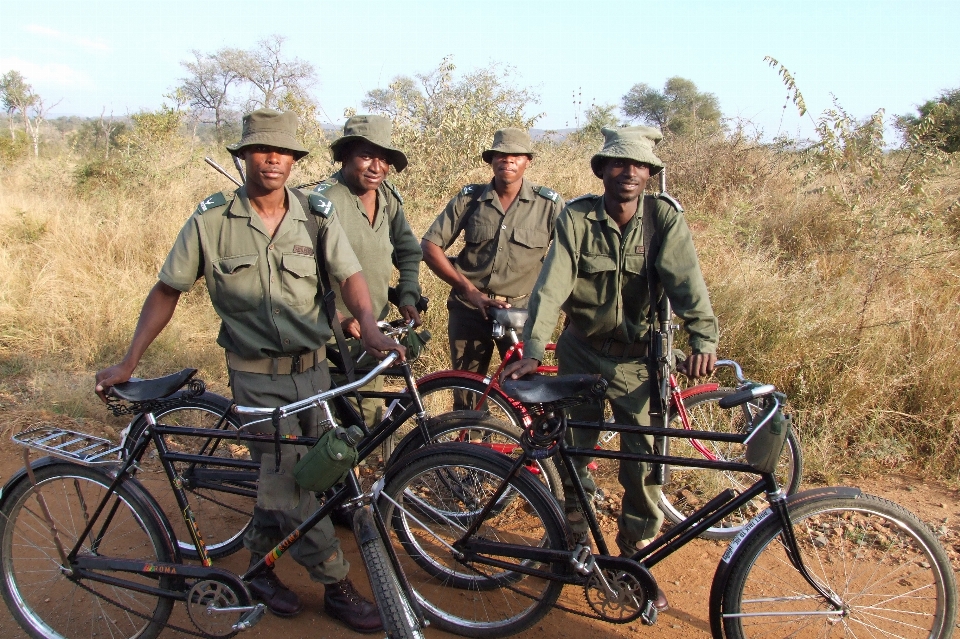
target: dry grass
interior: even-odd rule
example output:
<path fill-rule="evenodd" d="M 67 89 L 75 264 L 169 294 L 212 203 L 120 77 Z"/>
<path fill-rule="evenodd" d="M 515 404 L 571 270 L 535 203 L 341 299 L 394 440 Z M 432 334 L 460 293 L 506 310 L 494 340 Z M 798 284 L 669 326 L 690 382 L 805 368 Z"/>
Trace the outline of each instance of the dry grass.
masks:
<path fill-rule="evenodd" d="M 789 394 L 811 474 L 826 481 L 841 473 L 910 466 L 955 483 L 960 475 L 960 412 L 956 360 L 960 357 L 957 234 L 960 229 L 960 171 L 940 160 L 901 180 L 910 161 L 904 154 L 843 156 L 778 151 L 741 135 L 667 139 L 658 150 L 670 168 L 670 191 L 684 203 L 722 329 L 721 354 L 739 360 L 750 376 L 777 384 Z M 118 360 L 126 349 L 142 303 L 179 228 L 201 198 L 230 185 L 201 162 L 204 153 L 229 166 L 227 153 L 177 139 L 159 148 L 93 165 L 65 150 L 56 159 L 23 160 L 0 167 L 0 369 L 4 393 L 16 384 L 19 399 L 75 419 L 104 418 L 90 391 L 94 370 Z M 219 326 L 202 285 L 183 298 L 174 320 L 148 352 L 138 374 L 150 376 L 192 365 L 222 391 L 224 358 L 214 342 Z M 566 198 L 602 189 L 587 163 L 594 148 L 543 142 L 528 177 L 559 191 Z M 479 163 L 443 189 L 404 191 L 411 225 L 420 236 L 462 183 L 487 181 L 490 169 Z M 418 365 L 420 373 L 447 367 L 445 285 L 424 269 L 421 284 L 433 303 L 425 321 L 435 338 Z M 324 177 L 332 169 L 325 154 L 315 153 L 292 179 L 306 182 Z"/>

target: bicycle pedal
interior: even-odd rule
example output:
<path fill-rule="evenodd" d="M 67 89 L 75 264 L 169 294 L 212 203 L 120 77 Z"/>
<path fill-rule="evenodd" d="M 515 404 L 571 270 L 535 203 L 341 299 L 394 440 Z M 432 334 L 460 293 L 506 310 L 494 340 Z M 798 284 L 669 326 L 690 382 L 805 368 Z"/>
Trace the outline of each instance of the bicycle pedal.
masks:
<path fill-rule="evenodd" d="M 266 610 L 264 603 L 257 603 L 250 611 L 243 615 L 241 617 L 236 624 L 231 627 L 235 631 L 241 631 L 249 629 L 258 623 L 262 618 Z"/>
<path fill-rule="evenodd" d="M 648 600 L 644 609 L 640 617 L 641 621 L 644 625 L 651 626 L 656 623 L 658 615 L 658 611 L 654 605 L 654 602 Z"/>

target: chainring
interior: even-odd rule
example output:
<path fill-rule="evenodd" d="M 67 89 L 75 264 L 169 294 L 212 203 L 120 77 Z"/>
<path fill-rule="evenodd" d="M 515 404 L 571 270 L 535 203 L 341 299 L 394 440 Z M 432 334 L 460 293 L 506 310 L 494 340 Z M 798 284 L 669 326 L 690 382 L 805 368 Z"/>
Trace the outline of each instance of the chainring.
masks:
<path fill-rule="evenodd" d="M 236 634 L 234 627 L 239 620 L 242 613 L 216 612 L 222 608 L 235 608 L 240 606 L 241 598 L 245 600 L 245 595 L 238 596 L 237 592 L 228 584 L 218 580 L 201 580 L 194 584 L 187 594 L 186 605 L 189 617 L 198 630 L 208 636 L 224 638 Z"/>
<path fill-rule="evenodd" d="M 596 573 L 590 574 L 584 586 L 585 598 L 594 612 L 606 621 L 613 623 L 628 623 L 640 617 L 646 605 L 647 596 L 642 585 L 636 576 L 622 570 L 606 568 L 600 571 L 613 593 L 609 594 Z"/>

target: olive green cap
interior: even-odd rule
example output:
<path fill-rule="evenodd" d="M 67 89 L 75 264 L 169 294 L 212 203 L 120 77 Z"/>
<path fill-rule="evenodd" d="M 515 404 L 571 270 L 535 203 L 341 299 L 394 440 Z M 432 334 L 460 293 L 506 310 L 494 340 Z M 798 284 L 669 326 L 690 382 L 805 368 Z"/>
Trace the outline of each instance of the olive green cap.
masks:
<path fill-rule="evenodd" d="M 293 151 L 296 161 L 307 155 L 309 151 L 297 140 L 297 128 L 298 122 L 297 115 L 292 112 L 279 112 L 275 110 L 265 108 L 256 110 L 243 116 L 242 123 L 242 136 L 239 142 L 226 147 L 231 154 L 236 155 L 245 147 L 257 145 L 263 145 Z"/>
<path fill-rule="evenodd" d="M 355 115 L 347 120 L 343 129 L 343 136 L 332 143 L 330 147 L 333 153 L 333 161 L 342 162 L 342 150 L 345 145 L 355 140 L 364 140 L 386 151 L 388 163 L 394 166 L 397 172 L 401 172 L 407 166 L 408 162 L 406 155 L 392 145 L 392 121 L 386 117 L 375 115 Z"/>
<path fill-rule="evenodd" d="M 490 164 L 492 160 L 493 153 L 501 153 L 511 155 L 520 155 L 525 154 L 532 158 L 534 155 L 531 138 L 527 132 L 521 129 L 513 127 L 506 127 L 495 132 L 493 144 L 491 148 L 483 151 L 482 158 L 484 162 Z"/>
<path fill-rule="evenodd" d="M 591 167 L 597 178 L 602 177 L 603 160 L 613 158 L 623 158 L 649 165 L 651 176 L 658 174 L 664 168 L 664 164 L 653 152 L 654 147 L 661 141 L 663 136 L 659 129 L 645 126 L 634 126 L 622 128 L 612 128 L 604 127 L 601 131 L 605 138 L 604 144 L 601 150 L 591 158 Z"/>

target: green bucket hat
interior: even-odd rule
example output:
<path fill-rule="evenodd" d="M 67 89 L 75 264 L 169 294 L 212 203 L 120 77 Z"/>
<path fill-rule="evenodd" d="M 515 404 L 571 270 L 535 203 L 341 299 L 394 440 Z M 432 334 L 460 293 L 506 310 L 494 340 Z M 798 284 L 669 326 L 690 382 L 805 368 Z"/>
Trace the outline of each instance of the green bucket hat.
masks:
<path fill-rule="evenodd" d="M 307 155 L 309 151 L 297 140 L 297 128 L 298 122 L 297 115 L 292 112 L 281 112 L 271 109 L 259 109 L 243 116 L 242 123 L 242 136 L 239 142 L 226 147 L 229 152 L 236 156 L 245 147 L 257 145 L 264 145 L 292 151 L 297 161 Z"/>
<path fill-rule="evenodd" d="M 492 160 L 493 153 L 500 153 L 512 155 L 518 155 L 525 154 L 533 158 L 532 142 L 528 133 L 522 129 L 511 127 L 506 127 L 495 132 L 493 144 L 491 148 L 483 151 L 482 158 L 485 163 L 490 164 Z"/>
<path fill-rule="evenodd" d="M 598 178 L 602 177 L 603 160 L 610 158 L 623 158 L 649 165 L 651 169 L 651 176 L 658 175 L 665 165 L 653 152 L 655 145 L 662 140 L 662 133 L 656 128 L 644 126 L 634 126 L 622 128 L 610 128 L 604 127 L 601 131 L 605 138 L 604 144 L 601 150 L 591 158 L 591 167 L 594 173 Z"/>
<path fill-rule="evenodd" d="M 398 149 L 392 146 L 392 121 L 386 117 L 374 115 L 357 115 L 348 119 L 344 126 L 342 137 L 334 141 L 330 147 L 333 153 L 333 161 L 342 162 L 342 150 L 345 145 L 355 140 L 364 140 L 386 151 L 388 163 L 394 166 L 397 172 L 401 172 L 407 166 L 408 162 L 406 155 Z"/>

